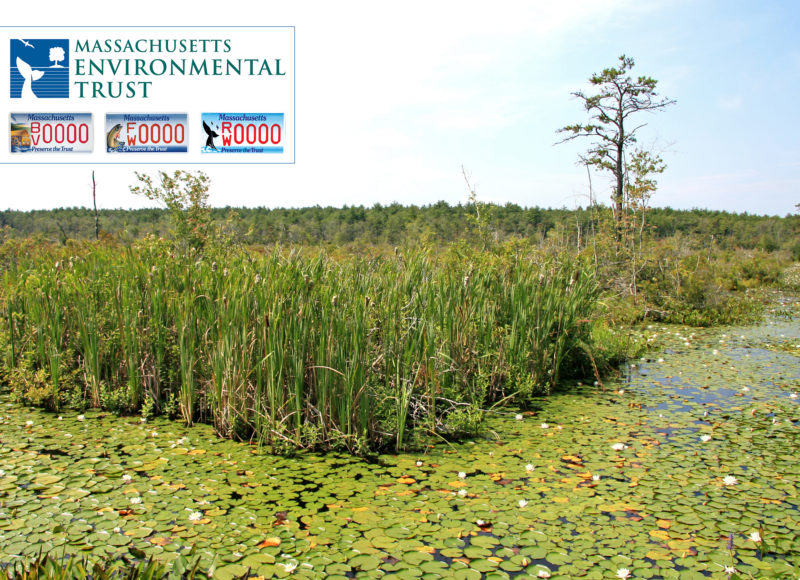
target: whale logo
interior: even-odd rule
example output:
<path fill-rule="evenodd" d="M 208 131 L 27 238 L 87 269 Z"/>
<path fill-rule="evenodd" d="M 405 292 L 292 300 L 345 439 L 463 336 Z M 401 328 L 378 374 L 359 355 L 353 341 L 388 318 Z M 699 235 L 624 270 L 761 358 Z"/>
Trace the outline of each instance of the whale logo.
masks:
<path fill-rule="evenodd" d="M 206 146 L 212 149 L 217 150 L 216 146 L 214 144 L 213 139 L 220 136 L 214 131 L 213 131 L 205 121 L 203 121 L 203 126 L 205 133 L 209 136 L 206 142 Z"/>
<path fill-rule="evenodd" d="M 21 92 L 21 98 L 38 98 L 32 88 L 33 81 L 39 80 L 44 75 L 44 71 L 32 69 L 30 65 L 17 56 L 16 61 L 17 68 L 24 79 L 24 83 Z"/>
<path fill-rule="evenodd" d="M 11 99 L 60 99 L 69 98 L 70 86 L 70 52 L 69 39 L 10 39 L 9 82 Z"/>

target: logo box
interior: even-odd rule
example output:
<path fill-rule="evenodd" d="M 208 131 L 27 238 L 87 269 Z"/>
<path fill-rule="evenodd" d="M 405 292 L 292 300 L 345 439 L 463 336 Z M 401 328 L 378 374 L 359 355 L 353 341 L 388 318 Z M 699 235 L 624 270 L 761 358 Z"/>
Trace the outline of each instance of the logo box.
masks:
<path fill-rule="evenodd" d="M 11 38 L 10 43 L 10 99 L 69 99 L 70 76 L 69 39 L 25 39 Z"/>
<path fill-rule="evenodd" d="M 293 26 L 160 26 L 0 26 L 0 61 L 9 64 L 4 110 L 64 116 L 75 110 L 91 114 L 97 134 L 96 146 L 89 150 L 88 123 L 77 125 L 81 131 L 78 142 L 71 142 L 76 125 L 45 122 L 27 128 L 10 118 L 5 147 L 0 147 L 0 165 L 41 163 L 98 164 L 295 164 L 295 30 Z M 45 152 L 43 145 L 52 149 L 48 152 L 83 151 L 85 155 L 24 154 Z"/>

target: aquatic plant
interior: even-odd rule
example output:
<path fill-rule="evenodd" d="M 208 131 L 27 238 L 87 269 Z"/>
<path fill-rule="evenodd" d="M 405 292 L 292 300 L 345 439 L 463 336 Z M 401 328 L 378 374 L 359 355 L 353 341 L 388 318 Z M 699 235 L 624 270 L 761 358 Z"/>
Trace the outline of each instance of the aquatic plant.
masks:
<path fill-rule="evenodd" d="M 438 255 L 419 249 L 381 258 L 353 256 L 336 260 L 322 252 L 307 256 L 303 252 L 274 250 L 263 255 L 206 244 L 203 251 L 177 250 L 162 240 L 148 239 L 125 248 L 101 243 L 62 248 L 42 245 L 32 252 L 6 252 L 2 309 L 4 324 L 4 367 L 15 397 L 56 410 L 65 406 L 102 408 L 121 414 L 175 414 L 187 423 L 210 422 L 220 436 L 256 441 L 280 452 L 298 448 L 346 449 L 356 453 L 388 447 L 401 448 L 424 437 L 456 437 L 477 432 L 483 407 L 511 398 L 523 404 L 533 396 L 554 391 L 564 372 L 591 372 L 592 320 L 598 289 L 591 271 L 567 256 L 541 254 L 522 249 L 506 254 L 478 252 L 462 245 Z"/>
<path fill-rule="evenodd" d="M 0 578 L 8 580 L 82 580 L 89 578 L 96 580 L 163 580 L 176 576 L 171 575 L 165 563 L 156 561 L 152 557 L 143 561 L 133 561 L 123 558 L 110 559 L 105 561 L 99 560 L 91 562 L 89 558 L 72 556 L 59 558 L 52 555 L 39 553 L 34 559 L 18 561 L 12 566 L 0 567 Z M 173 570 L 182 569 L 181 577 L 188 580 L 207 576 L 198 569 L 198 562 L 193 566 L 186 566 L 186 559 L 182 558 L 179 566 L 173 568 Z"/>

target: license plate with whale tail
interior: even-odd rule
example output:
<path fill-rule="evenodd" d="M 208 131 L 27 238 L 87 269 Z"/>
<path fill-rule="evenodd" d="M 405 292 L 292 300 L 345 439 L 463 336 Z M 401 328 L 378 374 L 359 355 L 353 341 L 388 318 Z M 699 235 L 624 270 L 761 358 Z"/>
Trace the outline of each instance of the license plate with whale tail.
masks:
<path fill-rule="evenodd" d="M 286 129 L 284 123 L 284 113 L 203 113 L 201 118 L 202 124 L 201 140 L 203 145 L 200 151 L 204 154 L 226 153 L 261 154 L 283 154 L 286 135 Z"/>

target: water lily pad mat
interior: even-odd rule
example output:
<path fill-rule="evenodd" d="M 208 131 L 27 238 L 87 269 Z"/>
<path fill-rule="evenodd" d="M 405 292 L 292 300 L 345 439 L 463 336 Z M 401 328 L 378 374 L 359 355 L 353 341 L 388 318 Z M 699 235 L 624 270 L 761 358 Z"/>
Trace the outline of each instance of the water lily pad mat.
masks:
<path fill-rule="evenodd" d="M 495 413 L 489 417 L 482 439 L 434 446 L 416 454 L 382 456 L 371 462 L 340 455 L 267 456 L 251 445 L 217 439 L 207 426 L 188 428 L 163 420 L 148 422 L 101 413 L 58 417 L 0 400 L 0 563 L 44 552 L 153 558 L 170 563 L 191 552 L 220 579 L 247 573 L 266 577 L 296 575 L 309 577 L 612 578 L 628 575 L 635 578 L 727 578 L 732 566 L 742 577 L 783 578 L 800 576 L 799 419 L 800 364 L 793 350 L 769 345 L 790 343 L 798 331 L 790 321 L 774 321 L 761 327 L 702 332 L 684 328 L 653 327 L 647 331 L 664 345 L 662 351 L 628 367 L 624 381 L 596 387 L 580 386 L 538 402 L 535 411 Z"/>

